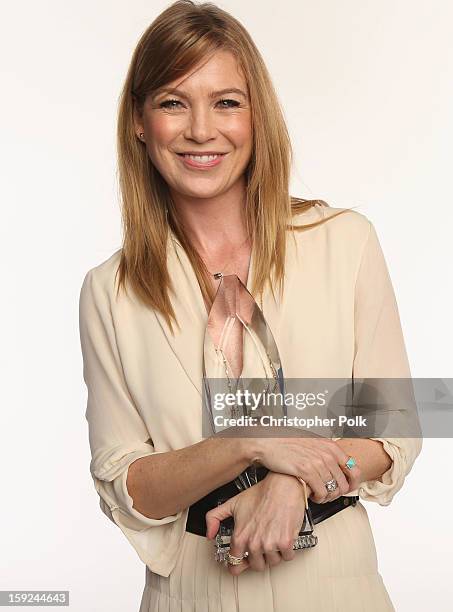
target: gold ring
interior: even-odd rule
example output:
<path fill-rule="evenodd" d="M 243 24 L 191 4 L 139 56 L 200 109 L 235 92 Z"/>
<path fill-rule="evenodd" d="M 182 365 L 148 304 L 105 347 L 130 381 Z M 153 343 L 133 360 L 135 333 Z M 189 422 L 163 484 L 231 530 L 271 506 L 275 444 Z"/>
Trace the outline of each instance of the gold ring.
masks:
<path fill-rule="evenodd" d="M 248 557 L 248 553 L 246 551 L 243 556 L 239 557 L 234 556 L 229 553 L 227 555 L 227 559 L 226 559 L 228 564 L 234 566 L 238 565 L 242 563 L 244 558 Z"/>

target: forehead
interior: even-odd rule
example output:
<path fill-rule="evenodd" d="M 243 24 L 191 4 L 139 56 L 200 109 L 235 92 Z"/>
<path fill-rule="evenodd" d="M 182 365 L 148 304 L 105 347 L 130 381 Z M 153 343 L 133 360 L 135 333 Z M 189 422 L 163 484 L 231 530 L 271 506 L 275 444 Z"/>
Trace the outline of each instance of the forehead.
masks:
<path fill-rule="evenodd" d="M 181 90 L 192 91 L 198 90 L 207 91 L 237 88 L 247 93 L 247 85 L 246 80 L 238 63 L 235 57 L 231 52 L 223 50 L 219 50 L 210 55 L 207 59 L 202 61 L 185 75 L 170 82 L 158 90 L 158 92 L 166 88 L 177 88 Z"/>

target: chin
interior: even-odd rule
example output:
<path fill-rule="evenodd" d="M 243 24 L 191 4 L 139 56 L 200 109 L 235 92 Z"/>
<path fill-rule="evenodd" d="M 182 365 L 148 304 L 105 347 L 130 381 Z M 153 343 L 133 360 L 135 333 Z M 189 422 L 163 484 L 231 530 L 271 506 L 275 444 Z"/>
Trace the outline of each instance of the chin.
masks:
<path fill-rule="evenodd" d="M 224 191 L 221 187 L 211 187 L 206 185 L 204 186 L 191 186 L 193 187 L 185 186 L 180 186 L 175 190 L 182 195 L 195 198 L 206 199 L 214 197 L 218 195 Z"/>

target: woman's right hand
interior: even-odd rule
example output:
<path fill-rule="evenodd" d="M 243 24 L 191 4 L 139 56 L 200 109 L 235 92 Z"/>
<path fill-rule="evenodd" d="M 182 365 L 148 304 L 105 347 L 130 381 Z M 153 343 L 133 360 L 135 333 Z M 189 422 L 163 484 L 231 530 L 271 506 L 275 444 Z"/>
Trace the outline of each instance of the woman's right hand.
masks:
<path fill-rule="evenodd" d="M 263 465 L 272 471 L 299 477 L 305 481 L 311 490 L 310 499 L 316 503 L 325 503 L 356 489 L 361 481 L 361 471 L 357 465 L 351 469 L 344 467 L 349 457 L 333 439 L 318 437 L 270 437 L 254 439 L 254 447 L 258 450 L 253 463 Z M 338 484 L 338 488 L 332 492 L 327 491 L 325 483 L 334 478 Z"/>
<path fill-rule="evenodd" d="M 283 560 L 288 561 L 292 560 L 296 554 L 293 548 L 294 541 L 297 537 L 304 519 L 305 508 L 303 488 L 297 480 L 291 476 L 269 472 L 262 480 L 206 513 L 207 539 L 214 539 L 220 527 L 220 522 L 230 516 L 234 517 L 234 531 L 232 536 L 230 553 L 234 556 L 243 556 L 246 551 L 249 556 L 238 566 L 228 566 L 229 573 L 237 576 L 248 568 L 258 571 L 265 570 L 267 564 L 274 566 Z"/>

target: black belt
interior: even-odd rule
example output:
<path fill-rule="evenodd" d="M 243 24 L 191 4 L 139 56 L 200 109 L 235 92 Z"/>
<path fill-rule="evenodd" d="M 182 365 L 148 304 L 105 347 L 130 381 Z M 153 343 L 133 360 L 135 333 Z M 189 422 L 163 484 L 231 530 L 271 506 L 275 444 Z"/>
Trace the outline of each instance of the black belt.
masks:
<path fill-rule="evenodd" d="M 212 491 L 189 507 L 188 516 L 186 526 L 186 531 L 201 536 L 206 536 L 206 525 L 205 516 L 207 512 L 239 493 L 238 489 L 233 480 Z M 357 496 L 341 496 L 332 501 L 320 504 L 316 503 L 309 499 L 308 501 L 313 523 L 316 524 L 326 519 L 349 506 L 355 506 L 360 497 Z M 231 517 L 221 522 L 227 526 L 233 526 L 233 519 Z M 267 468 L 260 468 L 262 477 L 267 473 Z"/>

